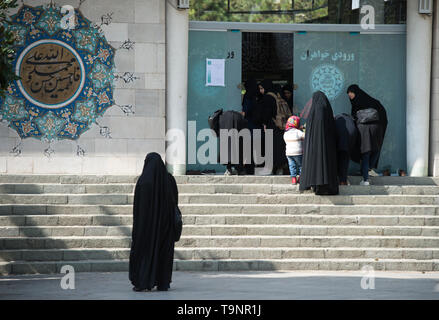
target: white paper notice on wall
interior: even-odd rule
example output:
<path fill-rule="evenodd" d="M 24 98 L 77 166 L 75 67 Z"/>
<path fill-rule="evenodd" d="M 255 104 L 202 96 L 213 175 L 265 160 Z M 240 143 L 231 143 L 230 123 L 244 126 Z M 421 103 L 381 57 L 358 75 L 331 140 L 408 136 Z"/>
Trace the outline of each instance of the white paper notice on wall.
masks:
<path fill-rule="evenodd" d="M 352 10 L 359 9 L 360 7 L 360 0 L 352 0 Z"/>
<path fill-rule="evenodd" d="M 225 86 L 225 59 L 211 59 L 207 58 L 206 61 L 206 86 Z"/>

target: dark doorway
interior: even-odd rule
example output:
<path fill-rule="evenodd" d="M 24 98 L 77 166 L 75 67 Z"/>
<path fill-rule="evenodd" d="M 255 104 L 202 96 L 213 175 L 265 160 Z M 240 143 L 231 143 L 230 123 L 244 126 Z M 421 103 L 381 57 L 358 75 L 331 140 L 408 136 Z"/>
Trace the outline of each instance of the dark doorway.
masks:
<path fill-rule="evenodd" d="M 243 32 L 242 35 L 242 78 L 243 82 L 252 77 L 258 81 L 265 79 L 271 79 L 275 85 L 283 85 L 288 84 L 293 85 L 293 60 L 294 42 L 293 33 L 277 33 Z"/>

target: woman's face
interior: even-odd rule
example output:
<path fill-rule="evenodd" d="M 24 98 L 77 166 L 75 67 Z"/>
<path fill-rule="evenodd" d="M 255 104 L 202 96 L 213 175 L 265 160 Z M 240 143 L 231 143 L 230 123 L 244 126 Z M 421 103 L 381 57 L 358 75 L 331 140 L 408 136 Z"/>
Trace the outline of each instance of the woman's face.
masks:
<path fill-rule="evenodd" d="M 348 92 L 348 95 L 351 101 L 352 100 L 355 98 L 355 93 L 351 92 Z"/>
<path fill-rule="evenodd" d="M 292 93 L 288 90 L 284 90 L 284 95 L 288 100 L 291 99 Z"/>
<path fill-rule="evenodd" d="M 263 94 L 265 93 L 265 89 L 260 85 L 258 85 L 259 91 L 262 95 Z"/>

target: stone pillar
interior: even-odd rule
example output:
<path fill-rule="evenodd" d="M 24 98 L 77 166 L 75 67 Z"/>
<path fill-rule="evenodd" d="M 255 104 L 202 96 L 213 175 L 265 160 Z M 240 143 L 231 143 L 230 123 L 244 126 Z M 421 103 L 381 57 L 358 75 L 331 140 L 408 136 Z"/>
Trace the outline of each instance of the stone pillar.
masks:
<path fill-rule="evenodd" d="M 422 15 L 418 13 L 418 1 L 407 1 L 407 72 L 406 76 L 407 86 L 407 106 L 406 110 L 407 146 L 407 160 L 408 174 L 411 176 L 428 176 L 429 142 L 430 106 L 431 57 L 432 41 L 432 17 L 427 15 Z"/>
<path fill-rule="evenodd" d="M 431 90 L 430 125 L 430 152 L 429 171 L 429 175 L 435 176 L 439 176 L 439 6 L 436 1 L 434 4 L 433 29 L 432 69 Z"/>
<path fill-rule="evenodd" d="M 173 0 L 167 0 L 166 3 L 166 105 L 166 118 L 167 142 L 166 159 L 168 170 L 175 175 L 184 175 L 186 172 L 186 162 L 187 108 L 187 86 L 188 64 L 188 51 L 189 19 L 188 10 L 177 9 L 177 1 Z"/>

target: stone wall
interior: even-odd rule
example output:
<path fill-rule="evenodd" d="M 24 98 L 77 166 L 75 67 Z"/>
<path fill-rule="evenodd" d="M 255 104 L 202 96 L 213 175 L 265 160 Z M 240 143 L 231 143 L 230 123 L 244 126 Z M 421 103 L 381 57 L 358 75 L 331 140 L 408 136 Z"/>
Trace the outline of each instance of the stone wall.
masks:
<path fill-rule="evenodd" d="M 165 56 L 166 45 L 165 32 L 165 0 L 86 0 L 79 8 L 84 17 L 100 25 L 109 44 L 116 49 L 114 60 L 116 75 L 122 77 L 126 72 L 133 75 L 135 80 L 127 83 L 122 79 L 115 79 L 114 83 L 115 87 L 113 95 L 115 105 L 111 106 L 90 128 L 74 140 L 62 139 L 49 143 L 33 138 L 20 139 L 18 132 L 10 127 L 7 121 L 0 122 L 0 173 L 19 173 L 94 174 L 136 174 L 141 171 L 146 153 L 154 151 L 165 157 L 165 87 L 166 83 Z M 70 5 L 78 9 L 80 0 L 55 0 L 57 6 Z M 51 0 L 24 0 L 25 4 L 33 7 L 49 4 Z M 119 48 L 128 38 L 135 46 L 129 50 Z M 120 106 L 131 105 L 134 113 L 125 113 Z M 101 135 L 101 129 L 109 128 L 111 138 Z M 81 149 L 86 152 L 82 155 L 76 152 Z M 111 19 L 103 18 L 106 14 L 110 14 Z M 14 151 L 21 150 L 20 154 L 11 152 L 18 146 Z M 108 25 L 101 23 L 111 21 Z M 17 13 L 18 9 L 9 13 Z M 49 148 L 48 153 L 43 152 Z"/>

